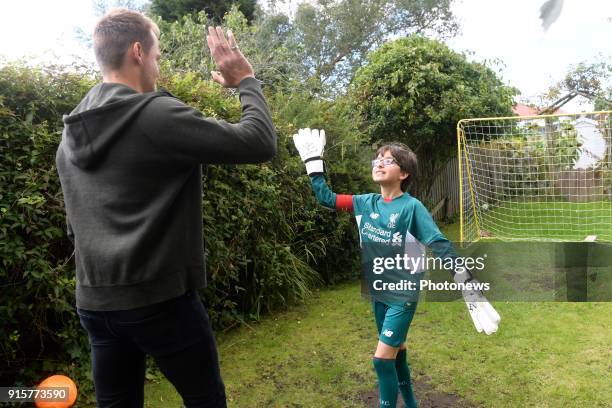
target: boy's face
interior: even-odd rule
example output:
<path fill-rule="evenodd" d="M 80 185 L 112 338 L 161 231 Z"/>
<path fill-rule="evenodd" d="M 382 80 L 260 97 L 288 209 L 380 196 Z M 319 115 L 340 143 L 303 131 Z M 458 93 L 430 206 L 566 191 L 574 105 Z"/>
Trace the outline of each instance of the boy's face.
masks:
<path fill-rule="evenodd" d="M 408 173 L 402 170 L 393 157 L 390 151 L 387 151 L 383 154 L 379 154 L 377 158 L 378 162 L 372 169 L 372 175 L 373 181 L 381 185 L 382 186 L 394 188 L 396 185 L 399 189 L 402 181 L 408 177 Z M 391 159 L 392 163 L 388 165 L 384 165 L 383 159 Z"/>

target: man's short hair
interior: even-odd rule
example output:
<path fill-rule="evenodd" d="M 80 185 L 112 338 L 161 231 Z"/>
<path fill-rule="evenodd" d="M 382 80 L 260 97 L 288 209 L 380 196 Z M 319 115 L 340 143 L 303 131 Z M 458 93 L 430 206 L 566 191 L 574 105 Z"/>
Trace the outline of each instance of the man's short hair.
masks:
<path fill-rule="evenodd" d="M 148 52 L 154 43 L 151 37 L 151 30 L 158 38 L 160 32 L 158 27 L 152 20 L 140 13 L 135 11 L 122 8 L 118 8 L 110 11 L 99 20 L 95 27 L 93 37 L 95 55 L 100 69 L 104 72 L 120 69 L 126 52 L 131 45 L 136 42 L 140 42 L 143 46 L 144 51 Z"/>
<path fill-rule="evenodd" d="M 416 154 L 405 144 L 397 142 L 391 142 L 393 143 L 384 144 L 377 150 L 374 158 L 376 158 L 380 155 L 384 155 L 388 150 L 400 167 L 400 169 L 408 173 L 409 175 L 406 179 L 402 180 L 401 189 L 404 193 L 407 191 L 410 184 L 417 175 L 418 169 L 418 162 Z"/>

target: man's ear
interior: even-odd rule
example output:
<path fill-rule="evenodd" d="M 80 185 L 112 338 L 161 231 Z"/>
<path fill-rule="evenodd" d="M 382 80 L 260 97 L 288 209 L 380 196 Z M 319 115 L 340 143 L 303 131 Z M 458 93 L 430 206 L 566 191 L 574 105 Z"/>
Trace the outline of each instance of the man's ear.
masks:
<path fill-rule="evenodd" d="M 401 170 L 400 174 L 400 178 L 402 181 L 410 177 L 410 174 L 408 172 Z"/>
<path fill-rule="evenodd" d="M 130 48 L 130 56 L 141 65 L 143 64 L 144 56 L 144 50 L 141 43 L 139 42 L 134 42 Z"/>

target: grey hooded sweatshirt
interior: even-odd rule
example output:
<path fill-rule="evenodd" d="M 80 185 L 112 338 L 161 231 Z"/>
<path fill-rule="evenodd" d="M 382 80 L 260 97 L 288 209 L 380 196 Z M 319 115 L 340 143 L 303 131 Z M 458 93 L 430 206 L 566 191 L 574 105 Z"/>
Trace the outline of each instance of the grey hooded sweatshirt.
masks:
<path fill-rule="evenodd" d="M 64 116 L 64 132 L 55 158 L 64 196 L 69 237 L 75 245 L 76 282 L 76 304 L 80 309 L 103 311 L 132 309 L 177 297 L 189 290 L 203 287 L 206 283 L 202 221 L 202 164 L 223 163 L 255 163 L 267 161 L 275 155 L 277 142 L 273 123 L 258 80 L 247 77 L 238 86 L 243 115 L 237 125 L 208 118 L 165 91 L 140 93 L 122 84 L 103 83 L 93 87 L 70 115 Z"/>

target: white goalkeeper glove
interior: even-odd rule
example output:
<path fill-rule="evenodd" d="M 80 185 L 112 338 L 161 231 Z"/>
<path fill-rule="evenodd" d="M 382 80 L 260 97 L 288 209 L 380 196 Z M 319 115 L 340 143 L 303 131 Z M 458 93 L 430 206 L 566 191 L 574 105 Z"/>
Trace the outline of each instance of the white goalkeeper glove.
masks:
<path fill-rule="evenodd" d="M 501 318 L 483 294 L 481 290 L 471 289 L 469 290 L 462 290 L 462 294 L 471 317 L 476 329 L 479 333 L 484 331 L 488 335 L 489 335 L 497 331 Z M 457 273 L 453 276 L 456 283 L 471 283 L 476 284 L 479 282 L 475 279 L 467 272 Z"/>
<path fill-rule="evenodd" d="M 306 129 L 299 129 L 298 133 L 293 136 L 293 140 L 302 160 L 305 164 L 308 175 L 320 175 L 325 173 L 324 163 L 322 158 L 324 149 L 326 143 L 325 132 L 322 128 L 321 130 L 305 128 Z"/>

